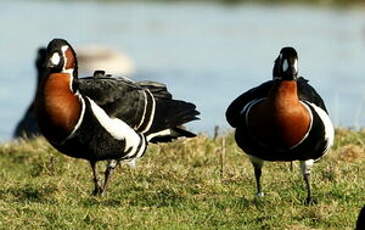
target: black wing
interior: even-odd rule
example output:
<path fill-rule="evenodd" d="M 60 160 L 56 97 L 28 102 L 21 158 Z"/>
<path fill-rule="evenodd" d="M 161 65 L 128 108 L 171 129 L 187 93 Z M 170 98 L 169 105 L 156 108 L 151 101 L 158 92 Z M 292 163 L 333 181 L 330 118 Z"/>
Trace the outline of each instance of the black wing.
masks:
<path fill-rule="evenodd" d="M 180 100 L 175 100 L 167 89 L 166 85 L 159 83 L 151 81 L 142 81 L 137 83 L 138 85 L 151 93 L 153 97 L 155 104 L 152 120 L 151 124 L 148 130 L 146 130 L 146 135 L 155 136 L 155 132 L 156 133 L 162 130 L 170 129 L 170 134 L 161 136 L 157 136 L 151 141 L 156 142 L 164 142 L 169 141 L 181 136 L 188 137 L 192 137 L 196 135 L 184 129 L 182 125 L 188 122 L 199 119 L 197 116 L 200 114 L 196 109 L 196 106 L 192 103 Z"/>
<path fill-rule="evenodd" d="M 90 98 L 103 109 L 109 116 L 121 119 L 134 129 L 140 124 L 145 108 L 146 98 L 146 94 L 143 88 L 139 86 L 134 82 L 128 79 L 124 78 L 98 77 L 99 78 L 91 77 L 76 79 L 74 79 L 81 94 Z"/>
<path fill-rule="evenodd" d="M 174 100 L 165 85 L 157 82 L 149 81 L 134 82 L 126 78 L 96 77 L 89 77 L 75 80 L 76 87 L 78 87 L 81 94 L 89 97 L 97 103 L 100 107 L 104 109 L 109 116 L 118 118 L 126 122 L 129 126 L 142 133 L 156 137 L 155 141 L 159 140 L 155 133 L 171 128 L 172 134 L 158 141 L 169 140 L 182 136 L 189 137 L 195 135 L 183 129 L 180 126 L 190 121 L 198 119 L 197 116 L 199 113 L 194 104 L 187 102 L 178 100 Z"/>
<path fill-rule="evenodd" d="M 244 106 L 251 101 L 257 98 L 261 98 L 266 97 L 274 82 L 274 80 L 270 80 L 256 87 L 249 90 L 242 94 L 233 101 L 229 106 L 226 111 L 226 118 L 229 124 L 233 127 L 237 127 L 238 124 L 240 120 L 240 113 Z"/>
<path fill-rule="evenodd" d="M 297 81 L 298 87 L 299 100 L 304 100 L 313 103 L 324 110 L 327 114 L 328 113 L 325 105 L 321 97 L 320 96 L 312 86 L 308 84 L 308 80 L 302 77 L 299 77 Z"/>

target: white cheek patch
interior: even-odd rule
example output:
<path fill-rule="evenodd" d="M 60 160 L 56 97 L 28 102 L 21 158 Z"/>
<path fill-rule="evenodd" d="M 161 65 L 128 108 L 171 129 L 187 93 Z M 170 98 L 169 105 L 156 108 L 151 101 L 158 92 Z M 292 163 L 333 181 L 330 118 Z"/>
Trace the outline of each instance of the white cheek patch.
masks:
<path fill-rule="evenodd" d="M 286 72 L 288 70 L 289 66 L 287 59 L 285 59 L 282 66 L 283 70 L 283 72 Z"/>
<path fill-rule="evenodd" d="M 59 64 L 61 59 L 60 55 L 56 52 L 57 53 L 54 53 L 51 58 L 52 59 L 50 59 L 52 64 L 57 65 Z"/>
<path fill-rule="evenodd" d="M 298 62 L 296 59 L 294 62 L 294 65 L 293 65 L 296 72 L 298 72 Z"/>

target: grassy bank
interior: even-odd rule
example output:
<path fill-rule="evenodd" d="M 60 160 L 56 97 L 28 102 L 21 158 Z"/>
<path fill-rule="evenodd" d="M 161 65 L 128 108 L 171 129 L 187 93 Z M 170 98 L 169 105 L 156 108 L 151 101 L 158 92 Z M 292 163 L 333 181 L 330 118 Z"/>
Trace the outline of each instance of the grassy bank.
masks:
<path fill-rule="evenodd" d="M 289 168 L 289 163 L 269 163 L 264 166 L 263 184 L 266 197 L 257 200 L 254 195 L 255 190 L 253 172 L 248 160 L 235 145 L 231 134 L 214 140 L 203 136 L 194 139 L 161 145 L 151 145 L 144 158 L 139 161 L 135 170 L 125 166 L 118 168 L 105 197 L 90 197 L 92 188 L 91 173 L 89 166 L 85 161 L 69 158 L 58 153 L 42 139 L 27 142 L 7 143 L 0 146 L 0 228 L 7 229 L 292 229 L 302 230 L 309 229 L 353 229 L 356 217 L 360 209 L 365 203 L 365 152 L 365 132 L 338 130 L 336 136 L 336 144 L 330 153 L 322 161 L 315 165 L 313 172 L 314 194 L 319 203 L 312 206 L 303 205 L 306 194 L 297 162 L 292 173 Z M 100 171 L 104 165 L 100 162 Z"/>

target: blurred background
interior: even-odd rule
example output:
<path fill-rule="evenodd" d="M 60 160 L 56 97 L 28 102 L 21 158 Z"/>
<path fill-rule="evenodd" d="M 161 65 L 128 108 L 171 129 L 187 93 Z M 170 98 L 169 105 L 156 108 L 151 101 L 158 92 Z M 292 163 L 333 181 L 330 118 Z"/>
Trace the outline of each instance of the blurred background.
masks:
<path fill-rule="evenodd" d="M 89 74 L 95 68 L 106 67 L 107 72 L 124 75 L 138 81 L 148 79 L 165 83 L 176 98 L 194 102 L 201 112 L 201 121 L 190 123 L 190 128 L 195 131 L 212 134 L 215 125 L 219 125 L 222 130 L 229 130 L 224 115 L 226 108 L 232 100 L 244 91 L 270 79 L 274 60 L 283 46 L 292 46 L 297 49 L 299 56 L 299 70 L 301 75 L 309 79 L 312 85 L 318 90 L 325 100 L 331 116 L 337 126 L 359 129 L 365 126 L 365 7 L 361 4 L 364 0 L 356 0 L 248 1 L 231 0 L 227 1 L 100 1 L 88 1 L 0 0 L 0 26 L 1 30 L 0 43 L 0 142 L 11 140 L 16 125 L 23 116 L 34 95 L 36 84 L 36 69 L 34 64 L 38 48 L 45 45 L 55 37 L 67 39 L 77 50 L 80 57 L 82 76 Z"/>

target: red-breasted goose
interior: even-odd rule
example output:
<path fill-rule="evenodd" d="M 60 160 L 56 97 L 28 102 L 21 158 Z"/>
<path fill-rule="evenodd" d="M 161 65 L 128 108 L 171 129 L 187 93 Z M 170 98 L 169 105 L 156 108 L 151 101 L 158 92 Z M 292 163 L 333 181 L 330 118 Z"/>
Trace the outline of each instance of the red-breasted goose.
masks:
<path fill-rule="evenodd" d="M 311 204 L 312 200 L 310 181 L 310 172 L 314 162 L 321 158 L 329 149 L 333 143 L 334 139 L 334 128 L 327 112 L 324 102 L 312 86 L 309 85 L 307 80 L 302 77 L 298 77 L 298 58 L 296 50 L 291 47 L 284 47 L 275 61 L 273 72 L 273 80 L 268 81 L 246 92 L 241 95 L 231 103 L 226 112 L 226 118 L 228 122 L 235 130 L 235 138 L 238 145 L 249 157 L 254 167 L 258 197 L 263 195 L 261 188 L 260 180 L 262 168 L 264 161 L 294 161 L 299 160 L 301 164 L 301 168 L 307 187 L 308 194 L 306 202 Z"/>
<path fill-rule="evenodd" d="M 101 194 L 105 191 L 109 177 L 115 167 L 122 161 L 133 162 L 144 155 L 149 142 L 161 142 L 170 141 L 179 137 L 194 137 L 195 135 L 180 126 L 198 118 L 199 113 L 194 104 L 187 102 L 173 99 L 171 94 L 167 90 L 166 86 L 160 83 L 150 81 L 136 82 L 121 77 L 117 78 L 108 76 L 101 72 L 97 72 L 94 77 L 78 78 L 78 70 L 76 53 L 69 43 L 62 39 L 54 39 L 49 43 L 46 53 L 46 65 L 48 72 L 41 84 L 37 97 L 37 114 L 40 130 L 49 142 L 58 150 L 68 156 L 85 159 L 90 162 L 93 172 L 95 187 L 93 194 Z M 105 175 L 104 184 L 100 184 L 95 168 L 97 161 L 109 160 Z"/>

